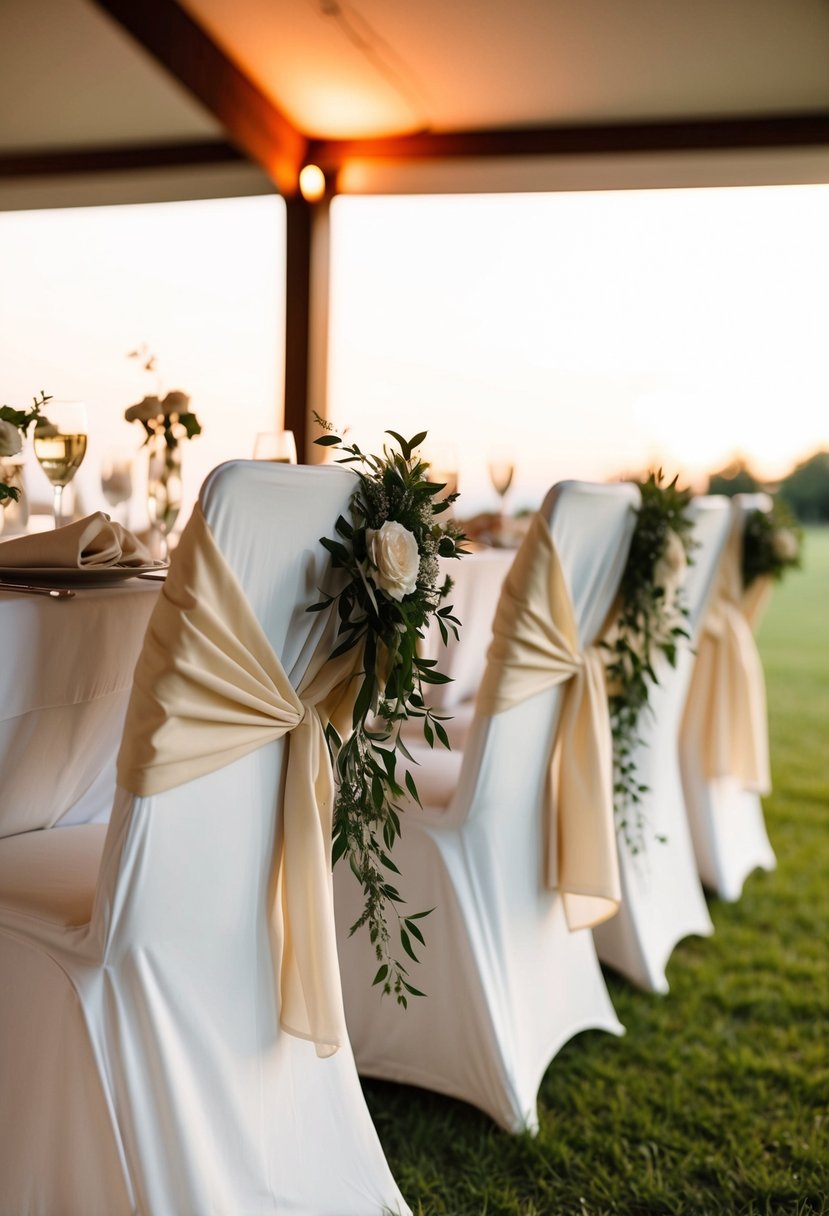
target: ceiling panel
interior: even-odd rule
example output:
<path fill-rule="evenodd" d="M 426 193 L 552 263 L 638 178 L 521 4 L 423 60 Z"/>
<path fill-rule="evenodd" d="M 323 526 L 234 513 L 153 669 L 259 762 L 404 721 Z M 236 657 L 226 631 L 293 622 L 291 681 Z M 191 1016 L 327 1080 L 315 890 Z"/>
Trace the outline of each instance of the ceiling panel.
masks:
<path fill-rule="evenodd" d="M 511 0 L 419 0 L 409 5 L 367 0 L 184 0 L 184 7 L 302 131 L 316 137 L 378 136 L 420 130 L 474 130 L 479 128 L 786 113 L 829 108 L 829 4 L 824 0 Z"/>
<path fill-rule="evenodd" d="M 221 126 L 111 19 L 86 0 L 0 0 L 0 151 L 4 152 L 216 139 L 222 136 Z"/>

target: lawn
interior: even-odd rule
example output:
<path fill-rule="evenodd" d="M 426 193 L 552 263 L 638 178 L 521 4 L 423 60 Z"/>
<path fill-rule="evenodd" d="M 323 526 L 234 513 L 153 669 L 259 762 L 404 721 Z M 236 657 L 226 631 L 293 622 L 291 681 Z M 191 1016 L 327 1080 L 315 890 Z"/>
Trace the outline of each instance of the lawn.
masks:
<path fill-rule="evenodd" d="M 769 697 L 774 793 L 766 802 L 767 823 L 780 868 L 773 874 L 752 875 L 737 906 L 711 901 L 715 937 L 681 942 L 669 965 L 670 995 L 647 996 L 609 975 L 611 994 L 627 1033 L 620 1041 L 595 1031 L 578 1036 L 551 1062 L 540 1092 L 541 1131 L 536 1138 L 507 1136 L 471 1107 L 415 1089 L 365 1082 L 368 1102 L 393 1171 L 416 1216 L 814 1216 L 829 1210 L 829 691 L 829 529 L 808 531 L 804 567 L 779 587 L 759 633 Z"/>

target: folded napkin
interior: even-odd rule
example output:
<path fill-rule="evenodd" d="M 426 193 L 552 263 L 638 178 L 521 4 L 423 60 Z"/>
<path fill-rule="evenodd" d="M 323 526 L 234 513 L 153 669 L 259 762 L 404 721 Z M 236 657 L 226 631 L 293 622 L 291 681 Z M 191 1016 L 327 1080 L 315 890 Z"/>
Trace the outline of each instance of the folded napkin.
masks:
<path fill-rule="evenodd" d="M 153 564 L 152 554 L 134 535 L 102 512 L 97 513 L 63 527 L 10 540 L 0 545 L 0 566 L 22 568 L 73 568 L 142 567 Z"/>

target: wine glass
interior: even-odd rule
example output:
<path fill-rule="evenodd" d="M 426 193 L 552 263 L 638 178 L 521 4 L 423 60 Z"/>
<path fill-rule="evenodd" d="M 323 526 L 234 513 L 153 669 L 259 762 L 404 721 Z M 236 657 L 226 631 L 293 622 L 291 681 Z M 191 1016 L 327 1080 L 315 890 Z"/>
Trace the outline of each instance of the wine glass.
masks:
<path fill-rule="evenodd" d="M 53 487 L 53 508 L 55 529 L 63 525 L 62 504 L 63 489 L 73 478 L 84 458 L 87 448 L 88 426 L 86 408 L 83 403 L 51 401 L 41 421 L 36 425 L 33 442 L 36 457 Z"/>
<path fill-rule="evenodd" d="M 263 460 L 280 463 L 297 464 L 297 455 L 294 435 L 292 431 L 261 432 L 256 435 L 253 458 L 257 460 Z"/>
<path fill-rule="evenodd" d="M 500 499 L 500 513 L 503 517 L 504 507 L 504 499 L 511 485 L 515 470 L 515 466 L 512 456 L 501 450 L 491 453 L 488 464 L 488 471 L 490 480 Z"/>
<path fill-rule="evenodd" d="M 458 487 L 458 454 L 456 446 L 451 443 L 438 441 L 433 443 L 427 441 L 422 452 L 423 459 L 429 463 L 428 480 L 432 483 L 444 484 L 445 488 L 435 497 L 435 501 L 441 501 L 457 491 Z"/>
<path fill-rule="evenodd" d="M 100 474 L 102 492 L 107 502 L 113 509 L 113 514 L 118 514 L 117 509 L 121 504 L 129 501 L 132 493 L 132 473 L 133 457 L 120 452 L 110 452 L 105 455 L 101 463 Z"/>

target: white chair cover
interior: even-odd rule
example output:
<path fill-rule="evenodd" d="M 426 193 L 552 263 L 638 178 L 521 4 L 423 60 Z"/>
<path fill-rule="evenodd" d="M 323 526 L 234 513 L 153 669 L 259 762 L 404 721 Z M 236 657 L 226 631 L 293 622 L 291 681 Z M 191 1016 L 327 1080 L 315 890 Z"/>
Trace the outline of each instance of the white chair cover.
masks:
<path fill-rule="evenodd" d="M 60 825 L 107 821 L 115 790 L 115 765 L 133 673 L 146 627 L 158 594 L 156 584 L 134 581 L 111 589 L 87 587 L 73 599 L 58 602 L 44 597 L 0 592 L 0 634 L 5 641 L 0 683 L 0 771 L 2 775 L 0 806 L 0 837 Z"/>
<path fill-rule="evenodd" d="M 569 1038 L 588 1027 L 623 1033 L 607 994 L 589 930 L 569 931 L 562 894 L 547 887 L 547 793 L 552 748 L 567 684 L 557 684 L 497 714 L 476 713 L 463 757 L 420 750 L 424 765 L 416 774 L 426 810 L 408 810 L 394 856 L 403 874 L 398 884 L 410 910 L 436 909 L 422 924 L 427 943 L 411 979 L 428 996 L 411 999 L 406 1013 L 370 986 L 377 965 L 365 934 L 347 935 L 361 905 L 358 887 L 346 866 L 335 867 L 335 890 L 346 1015 L 359 1070 L 365 1074 L 423 1086 L 474 1103 L 509 1131 L 537 1128 L 536 1094 L 549 1061 Z M 633 528 L 638 494 L 633 486 L 593 486 L 569 482 L 551 491 L 542 509 L 564 571 L 582 649 L 600 633 L 616 592 Z"/>
<path fill-rule="evenodd" d="M 694 663 L 694 650 L 730 526 L 729 502 L 723 497 L 696 498 L 692 505 L 694 550 L 685 583 L 691 641 L 680 645 L 677 664 L 673 669 L 662 656 L 656 666 L 659 683 L 650 690 L 650 709 L 640 716 L 641 743 L 634 755 L 638 779 L 649 788 L 640 806 L 644 820 L 644 850 L 633 856 L 621 830 L 618 834 L 623 903 L 617 916 L 593 930 L 599 957 L 643 989 L 663 993 L 669 991 L 665 968 L 675 945 L 688 934 L 711 935 L 713 929 L 698 876 L 683 794 L 679 763 L 679 729 Z"/>
<path fill-rule="evenodd" d="M 767 741 L 761 736 L 751 749 L 759 753 L 760 773 L 747 789 L 745 776 L 735 773 L 710 774 L 710 731 L 713 710 L 709 682 L 699 680 L 699 666 L 692 680 L 681 729 L 680 746 L 681 773 L 698 871 L 705 886 L 719 897 L 732 902 L 739 899 L 746 878 L 756 869 L 775 870 L 776 860 L 766 829 L 759 793 L 766 791 Z M 732 500 L 731 530 L 718 575 L 728 587 L 739 577 L 742 532 L 748 512 L 771 509 L 771 501 L 766 494 L 738 495 Z M 748 628 L 753 618 L 754 594 L 750 592 L 741 605 L 747 618 L 742 627 L 740 640 L 754 671 L 753 687 L 763 675 Z M 743 726 L 753 716 L 753 734 L 766 731 L 764 690 L 761 685 L 752 704 L 740 715 Z"/>
<path fill-rule="evenodd" d="M 312 1043 L 282 1031 L 274 961 L 280 956 L 279 923 L 269 924 L 271 888 L 282 850 L 281 811 L 289 737 L 270 742 L 177 787 L 140 797 L 119 791 L 110 824 L 30 833 L 0 841 L 0 1212 L 32 1216 L 263 1216 L 289 1212 L 311 1216 L 354 1216 L 407 1211 L 389 1172 L 362 1097 L 349 1045 L 320 1060 Z M 319 540 L 346 509 L 354 479 L 344 470 L 238 462 L 214 470 L 201 492 L 206 525 L 295 687 L 329 641 L 323 615 L 305 612 L 332 572 Z"/>

